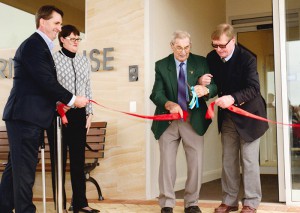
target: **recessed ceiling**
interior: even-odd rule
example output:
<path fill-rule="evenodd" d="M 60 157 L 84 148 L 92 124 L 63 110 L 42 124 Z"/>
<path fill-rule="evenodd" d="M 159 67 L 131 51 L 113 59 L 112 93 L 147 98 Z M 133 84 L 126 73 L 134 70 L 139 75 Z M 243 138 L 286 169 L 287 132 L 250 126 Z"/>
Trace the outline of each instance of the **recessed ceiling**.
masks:
<path fill-rule="evenodd" d="M 85 0 L 32 0 L 28 1 L 20 0 L 1 0 L 0 2 L 16 8 L 27 12 L 34 15 L 38 9 L 40 7 L 44 5 L 54 5 L 63 11 L 64 13 L 63 23 L 64 25 L 69 24 L 75 25 L 80 31 L 81 32 L 85 33 Z"/>

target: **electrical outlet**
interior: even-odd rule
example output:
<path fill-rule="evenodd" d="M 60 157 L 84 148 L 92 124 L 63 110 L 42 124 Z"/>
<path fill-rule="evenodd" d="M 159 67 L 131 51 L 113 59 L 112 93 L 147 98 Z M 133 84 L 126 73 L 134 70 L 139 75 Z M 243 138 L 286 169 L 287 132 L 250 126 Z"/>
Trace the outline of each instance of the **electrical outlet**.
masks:
<path fill-rule="evenodd" d="M 130 101 L 130 104 L 129 109 L 131 113 L 137 112 L 136 111 L 136 101 Z"/>

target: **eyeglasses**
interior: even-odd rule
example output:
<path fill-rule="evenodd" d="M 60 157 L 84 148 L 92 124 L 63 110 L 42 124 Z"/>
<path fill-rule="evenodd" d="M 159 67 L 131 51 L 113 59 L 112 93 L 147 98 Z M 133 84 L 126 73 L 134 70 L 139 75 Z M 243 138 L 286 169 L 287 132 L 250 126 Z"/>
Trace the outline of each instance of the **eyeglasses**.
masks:
<path fill-rule="evenodd" d="M 230 39 L 226 44 L 222 44 L 216 45 L 218 44 L 211 43 L 212 47 L 216 49 L 219 47 L 222 49 L 226 48 L 226 47 L 232 39 Z"/>
<path fill-rule="evenodd" d="M 65 39 L 67 39 L 71 41 L 72 42 L 80 42 L 83 40 L 80 38 L 75 38 L 65 37 Z"/>
<path fill-rule="evenodd" d="M 189 45 L 185 47 L 178 46 L 174 46 L 174 43 L 173 45 L 175 49 L 178 53 L 182 52 L 184 49 L 185 52 L 189 52 L 190 50 L 190 45 Z"/>

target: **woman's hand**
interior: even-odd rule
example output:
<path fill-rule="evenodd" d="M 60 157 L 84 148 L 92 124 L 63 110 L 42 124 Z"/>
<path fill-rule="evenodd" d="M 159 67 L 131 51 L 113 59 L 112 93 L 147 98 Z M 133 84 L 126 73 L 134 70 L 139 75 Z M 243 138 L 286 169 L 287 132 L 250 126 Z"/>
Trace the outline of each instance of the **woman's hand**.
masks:
<path fill-rule="evenodd" d="M 87 115 L 86 123 L 86 127 L 87 131 L 86 133 L 87 135 L 91 126 L 92 119 L 93 115 L 92 114 L 88 114 L 90 115 Z"/>

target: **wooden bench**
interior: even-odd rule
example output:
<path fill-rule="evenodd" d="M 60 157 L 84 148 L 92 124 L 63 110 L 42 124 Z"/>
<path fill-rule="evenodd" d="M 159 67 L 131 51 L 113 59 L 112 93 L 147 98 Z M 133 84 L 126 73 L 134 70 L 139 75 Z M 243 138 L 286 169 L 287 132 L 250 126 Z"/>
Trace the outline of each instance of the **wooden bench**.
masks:
<path fill-rule="evenodd" d="M 87 139 L 85 155 L 86 162 L 85 163 L 85 168 L 84 168 L 86 180 L 92 183 L 96 186 L 98 194 L 99 201 L 104 199 L 102 195 L 101 189 L 97 181 L 90 175 L 91 171 L 95 169 L 99 164 L 99 158 L 104 158 L 105 139 L 107 122 L 92 122 L 90 129 L 87 136 Z M 6 129 L 5 125 L 0 128 L 0 172 L 3 172 L 5 168 L 7 162 L 9 150 L 8 138 Z M 45 136 L 45 149 L 44 153 L 45 159 L 45 172 L 51 172 L 50 155 L 50 150 L 47 142 L 47 138 Z M 37 166 L 37 171 L 41 173 L 42 167 L 40 160 Z M 69 162 L 67 162 L 67 166 L 66 171 L 70 171 Z M 40 159 L 40 153 L 39 156 Z"/>

